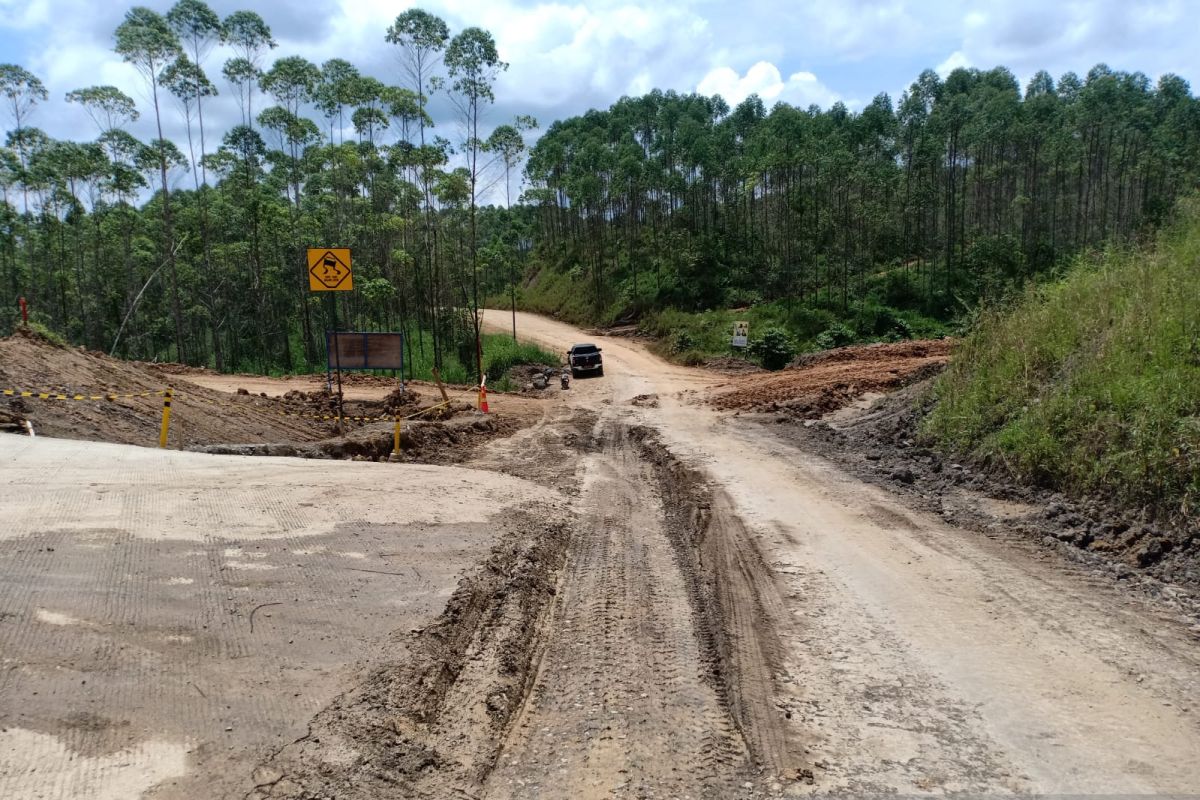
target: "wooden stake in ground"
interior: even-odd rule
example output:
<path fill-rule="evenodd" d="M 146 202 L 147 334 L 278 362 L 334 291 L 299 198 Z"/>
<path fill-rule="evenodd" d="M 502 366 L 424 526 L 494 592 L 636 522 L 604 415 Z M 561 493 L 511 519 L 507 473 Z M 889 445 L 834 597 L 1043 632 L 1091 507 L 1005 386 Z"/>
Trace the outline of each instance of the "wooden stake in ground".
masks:
<path fill-rule="evenodd" d="M 441 379 L 439 370 L 434 366 L 431 371 L 444 402 L 449 404 L 450 400 Z"/>

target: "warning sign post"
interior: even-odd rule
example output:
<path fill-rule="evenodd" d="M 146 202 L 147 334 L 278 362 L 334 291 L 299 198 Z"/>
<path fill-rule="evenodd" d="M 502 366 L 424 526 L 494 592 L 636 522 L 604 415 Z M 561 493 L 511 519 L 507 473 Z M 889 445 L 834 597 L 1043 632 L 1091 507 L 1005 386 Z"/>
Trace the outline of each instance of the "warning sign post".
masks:
<path fill-rule="evenodd" d="M 353 277 L 350 250 L 345 248 L 309 248 L 307 261 L 308 265 L 309 287 L 311 291 L 348 291 L 353 289 Z"/>
<path fill-rule="evenodd" d="M 748 344 L 749 321 L 738 321 L 734 323 L 734 328 L 731 343 L 732 347 L 737 348 L 746 348 Z"/>
<path fill-rule="evenodd" d="M 349 291 L 353 289 L 353 281 L 351 251 L 347 248 L 308 248 L 307 253 L 307 268 L 310 291 L 323 292 Z M 340 434 L 342 428 L 343 406 L 340 354 L 335 347 L 332 360 L 336 369 L 338 406 L 338 429 Z M 333 334 L 337 336 L 338 326 L 335 296 L 329 295 Z M 329 339 L 327 333 L 327 357 Z M 330 390 L 333 382 L 329 380 Z"/>

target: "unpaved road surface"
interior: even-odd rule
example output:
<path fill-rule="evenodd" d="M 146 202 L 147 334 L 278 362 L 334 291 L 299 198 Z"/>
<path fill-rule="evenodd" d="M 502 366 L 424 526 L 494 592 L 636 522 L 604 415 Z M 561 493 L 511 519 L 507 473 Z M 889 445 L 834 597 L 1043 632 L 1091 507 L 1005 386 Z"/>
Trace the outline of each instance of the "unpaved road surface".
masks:
<path fill-rule="evenodd" d="M 480 445 L 460 468 L 211 456 L 0 437 L 0 518 L 19 521 L 0 541 L 0 797 L 68 797 L 421 798 L 751 798 L 882 793 L 1193 794 L 1200 790 L 1200 645 L 1193 620 L 1013 537 L 988 537 L 909 507 L 756 425 L 712 408 L 707 398 L 728 376 L 668 365 L 627 339 L 602 338 L 606 377 L 578 380 L 541 403 L 532 425 Z M 521 335 L 557 352 L 591 337 L 565 325 L 522 313 Z"/>
<path fill-rule="evenodd" d="M 569 403 L 653 428 L 671 450 L 732 500 L 732 512 L 751 530 L 784 600 L 783 651 L 772 709 L 786 717 L 791 749 L 782 760 L 781 769 L 811 768 L 813 784 L 764 769 L 754 791 L 797 793 L 828 791 L 1103 793 L 1198 792 L 1200 783 L 1200 641 L 1188 621 L 1020 543 L 993 540 L 908 509 L 886 494 L 763 432 L 710 410 L 698 401 L 715 381 L 708 373 L 664 364 L 633 341 L 602 338 L 606 378 L 573 381 Z M 534 342 L 558 350 L 589 337 L 565 325 L 533 315 L 518 315 L 518 331 Z M 588 796 L 552 788 L 542 796 Z M 587 697 L 578 697 L 580 718 L 589 712 Z"/>
<path fill-rule="evenodd" d="M 128 800 L 142 795 L 158 798 L 241 797 L 253 787 L 252 770 L 273 749 L 303 734 L 314 714 L 358 680 L 359 666 L 405 658 L 405 647 L 392 635 L 428 624 L 441 612 L 463 572 L 473 570 L 511 530 L 505 526 L 528 511 L 558 517 L 562 499 L 555 490 L 499 474 L 442 467 L 215 456 L 91 442 L 0 435 L 0 678 L 0 798 Z"/>

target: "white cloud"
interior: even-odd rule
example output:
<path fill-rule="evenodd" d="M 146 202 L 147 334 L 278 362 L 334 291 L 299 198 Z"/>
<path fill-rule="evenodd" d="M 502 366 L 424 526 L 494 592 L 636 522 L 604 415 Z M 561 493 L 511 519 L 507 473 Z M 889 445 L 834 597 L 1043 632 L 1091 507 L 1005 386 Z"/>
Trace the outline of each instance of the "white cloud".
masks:
<path fill-rule="evenodd" d="M 699 93 L 707 95 L 719 94 L 733 107 L 752 94 L 756 94 L 768 105 L 776 101 L 783 101 L 803 107 L 814 103 L 825 108 L 838 100 L 838 95 L 822 83 L 810 72 L 798 72 L 791 74 L 785 82 L 778 68 L 770 62 L 760 61 L 750 67 L 743 77 L 727 65 L 712 69 L 700 80 L 696 89 Z"/>
<path fill-rule="evenodd" d="M 1194 0 L 1065 0 L 1008 0 L 1003 5 L 990 0 L 748 0 L 737 3 L 690 0 L 653 4 L 619 0 L 421 0 L 422 8 L 444 17 L 453 32 L 473 24 L 493 32 L 502 58 L 511 65 L 495 86 L 497 102 L 487 122 L 502 122 L 517 113 L 534 113 L 544 124 L 656 88 L 722 94 L 732 105 L 755 91 L 766 101 L 827 107 L 840 98 L 868 98 L 880 91 L 903 87 L 931 64 L 944 74 L 955 67 L 1007 65 L 1023 80 L 1042 67 L 1057 75 L 1068 69 L 1083 73 L 1100 60 L 1117 69 L 1141 69 L 1153 77 L 1172 70 L 1200 84 L 1200 68 L 1188 19 Z M 55 137 L 90 138 L 96 134 L 87 118 L 62 100 L 68 90 L 98 83 L 113 83 L 138 99 L 143 116 L 133 133 L 145 139 L 153 136 L 152 114 L 139 81 L 111 50 L 113 31 L 128 8 L 141 2 L 164 13 L 175 0 L 127 0 L 117 3 L 82 0 L 0 0 L 0 62 L 24 63 L 44 80 L 52 95 L 31 120 Z M 414 0 L 258 0 L 207 0 L 220 16 L 252 5 L 272 27 L 280 45 L 267 59 L 299 54 L 318 64 L 337 55 L 387 83 L 403 81 L 394 47 L 383 40 L 388 24 Z M 205 66 L 222 95 L 204 106 L 209 130 L 222 130 L 238 118 L 237 101 L 219 74 L 228 52 L 218 48 Z M 437 97 L 432 108 L 442 135 L 459 138 L 445 97 Z M 165 135 L 182 142 L 182 127 L 172 101 L 164 102 Z"/>
<path fill-rule="evenodd" d="M 967 56 L 960 50 L 954 52 L 937 66 L 935 70 L 940 76 L 944 78 L 956 69 L 961 68 L 969 68 L 971 63 Z"/>

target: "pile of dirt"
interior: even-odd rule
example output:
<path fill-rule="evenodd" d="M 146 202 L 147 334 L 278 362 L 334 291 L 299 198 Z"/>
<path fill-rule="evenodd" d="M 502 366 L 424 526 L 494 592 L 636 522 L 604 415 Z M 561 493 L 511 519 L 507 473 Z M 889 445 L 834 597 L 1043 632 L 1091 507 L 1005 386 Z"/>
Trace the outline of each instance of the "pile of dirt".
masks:
<path fill-rule="evenodd" d="M 287 409 L 261 398 L 235 397 L 199 387 L 156 367 L 118 360 L 94 351 L 59 345 L 32 332 L 22 331 L 0 341 L 0 389 L 82 395 L 137 394 L 143 396 L 96 400 L 46 400 L 34 398 L 0 398 L 0 410 L 31 422 L 36 433 L 50 436 L 152 446 L 158 443 L 164 398 L 156 393 L 172 387 L 176 394 L 172 406 L 169 447 L 184 447 L 230 441 L 313 441 L 330 435 L 330 424 L 279 414 Z"/>
<path fill-rule="evenodd" d="M 991 535 L 1014 535 L 1044 546 L 1096 572 L 1122 581 L 1139 583 L 1152 595 L 1164 594 L 1162 583 L 1183 587 L 1187 592 L 1166 591 L 1173 601 L 1200 613 L 1200 524 L 1183 516 L 1165 519 L 1148 508 L 1120 507 L 1101 497 L 1070 497 L 1051 489 L 1018 480 L 998 465 L 980 464 L 946 455 L 920 434 L 919 426 L 933 400 L 929 381 L 903 388 L 855 416 L 836 421 L 773 426 L 774 431 L 836 462 L 859 477 L 885 487 L 921 508 Z"/>
<path fill-rule="evenodd" d="M 942 369 L 948 360 L 952 344 L 949 340 L 922 340 L 849 347 L 802 356 L 782 371 L 750 374 L 714 389 L 711 401 L 718 409 L 782 413 L 799 418 L 815 418 L 849 404 L 866 393 L 887 391 L 934 374 Z"/>
<path fill-rule="evenodd" d="M 210 373 L 181 365 L 122 361 L 87 349 L 59 345 L 31 331 L 23 330 L 0 342 L 0 389 L 73 395 L 135 395 L 96 400 L 62 400 L 0 396 L 0 411 L 6 431 L 21 432 L 27 419 L 36 433 L 48 436 L 150 446 L 158 445 L 163 406 L 162 392 L 170 387 L 173 394 L 168 446 L 184 450 L 241 444 L 274 454 L 311 453 L 303 446 L 320 442 L 322 446 L 311 451 L 312 457 L 368 457 L 376 448 L 360 446 L 337 431 L 338 398 L 326 390 L 310 391 L 290 390 L 278 399 L 240 389 L 233 395 L 188 382 L 185 375 Z M 382 400 L 346 400 L 342 405 L 343 433 L 364 427 L 363 419 L 380 420 L 372 436 L 388 438 L 388 452 L 392 427 L 388 418 L 398 413 L 407 416 L 422 406 L 422 396 L 409 387 L 394 390 Z M 449 409 L 430 413 L 424 420 L 445 419 L 471 410 L 467 405 L 458 402 Z M 359 376 L 393 387 L 396 381 L 375 376 Z M 443 435 L 453 447 L 458 436 L 453 430 Z M 455 460 L 454 452 L 436 458 Z"/>
<path fill-rule="evenodd" d="M 488 415 L 476 415 L 467 404 L 459 404 L 448 412 L 444 421 L 410 420 L 402 424 L 400 462 L 445 465 L 462 463 L 475 454 L 479 447 L 494 438 L 510 436 L 522 427 L 522 420 Z M 250 444 L 216 444 L 190 448 L 199 452 L 227 455 L 294 457 L 314 459 L 344 459 L 366 461 L 393 461 L 394 424 L 385 422 L 365 425 L 342 436 L 335 436 L 313 442 L 270 442 Z"/>
<path fill-rule="evenodd" d="M 539 394 L 553 388 L 558 389 L 561 370 L 537 364 L 527 364 L 525 365 L 517 365 L 509 369 L 508 374 L 509 379 L 518 387 L 522 393 L 531 394 Z"/>

